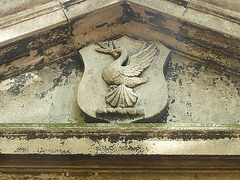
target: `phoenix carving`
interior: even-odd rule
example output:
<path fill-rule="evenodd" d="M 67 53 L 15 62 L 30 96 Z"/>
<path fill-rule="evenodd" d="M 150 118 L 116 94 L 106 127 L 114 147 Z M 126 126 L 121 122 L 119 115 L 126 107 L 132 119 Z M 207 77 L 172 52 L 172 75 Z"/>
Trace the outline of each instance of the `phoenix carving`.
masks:
<path fill-rule="evenodd" d="M 147 77 L 140 77 L 141 73 L 147 68 L 149 67 L 151 63 L 154 59 L 156 54 L 157 54 L 158 50 L 155 43 L 149 44 L 151 45 L 144 44 L 139 51 L 135 54 L 130 56 L 127 50 L 122 45 L 121 47 L 112 42 L 102 42 L 97 44 L 101 47 L 96 49 L 97 52 L 111 55 L 114 59 L 114 61 L 108 65 L 103 69 L 102 76 L 105 81 L 109 86 L 109 92 L 105 95 L 106 102 L 115 108 L 122 108 L 131 107 L 137 102 L 138 98 L 136 91 L 133 88 L 145 83 L 150 79 Z"/>

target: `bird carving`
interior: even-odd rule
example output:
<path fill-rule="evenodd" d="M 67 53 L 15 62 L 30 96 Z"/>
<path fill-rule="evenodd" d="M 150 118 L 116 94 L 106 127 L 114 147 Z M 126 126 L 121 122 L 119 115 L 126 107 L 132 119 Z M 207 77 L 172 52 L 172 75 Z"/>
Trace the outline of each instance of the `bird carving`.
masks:
<path fill-rule="evenodd" d="M 111 55 L 114 59 L 114 61 L 105 67 L 103 69 L 102 76 L 104 80 L 109 86 L 110 91 L 106 94 L 105 98 L 107 103 L 114 107 L 119 107 L 123 108 L 132 106 L 136 103 L 138 98 L 137 94 L 133 88 L 145 83 L 150 79 L 147 77 L 140 77 L 141 73 L 147 68 L 149 67 L 151 63 L 154 59 L 158 51 L 155 43 L 148 45 L 144 44 L 139 51 L 135 54 L 131 56 L 129 55 L 127 50 L 122 45 L 121 47 L 116 45 L 112 42 L 102 42 L 97 44 L 101 47 L 96 49 L 97 52 Z"/>

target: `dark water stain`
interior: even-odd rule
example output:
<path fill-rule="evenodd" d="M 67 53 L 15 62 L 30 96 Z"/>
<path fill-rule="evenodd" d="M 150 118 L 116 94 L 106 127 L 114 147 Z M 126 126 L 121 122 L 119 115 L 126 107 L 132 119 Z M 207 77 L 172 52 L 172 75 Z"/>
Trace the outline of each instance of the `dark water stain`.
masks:
<path fill-rule="evenodd" d="M 15 132 L 13 132 L 18 134 L 10 134 L 0 133 L 0 137 L 5 138 L 11 140 L 25 140 L 29 141 L 33 139 L 45 139 L 47 140 L 56 139 L 56 138 L 61 140 L 61 144 L 63 144 L 65 140 L 73 138 L 80 139 L 84 139 L 86 138 L 92 140 L 93 144 L 99 144 L 99 142 L 103 140 L 109 142 L 113 144 L 120 142 L 124 144 L 129 145 L 134 141 L 142 142 L 149 139 L 153 138 L 162 139 L 179 140 L 181 139 L 185 141 L 201 139 L 202 140 L 224 139 L 226 138 L 230 139 L 235 138 L 239 138 L 239 134 L 233 131 L 223 130 L 210 130 L 206 131 L 200 130 L 174 130 L 166 131 L 146 130 L 148 131 L 134 130 L 128 131 L 114 130 L 72 130 L 62 130 L 61 132 L 57 132 L 49 130 L 50 131 L 44 130 L 30 130 Z M 24 147 L 17 150 L 20 151 L 28 151 Z M 21 136 L 18 135 L 21 134 Z"/>
<path fill-rule="evenodd" d="M 121 17 L 117 19 L 117 23 L 123 24 L 122 25 L 130 22 L 131 21 L 143 22 L 143 19 L 140 13 L 135 12 L 129 4 L 125 3 L 121 4 L 121 5 L 123 8 L 123 12 Z"/>
<path fill-rule="evenodd" d="M 44 91 L 40 93 L 35 95 L 37 99 L 38 98 L 41 99 L 45 97 L 48 93 L 54 91 L 54 89 L 62 84 L 65 86 L 66 85 L 68 85 L 69 81 L 68 77 L 72 74 L 73 70 L 75 70 L 75 75 L 78 76 L 80 72 L 82 72 L 84 67 L 82 62 L 81 57 L 80 55 L 72 56 L 70 62 L 69 60 L 65 62 L 58 62 L 59 66 L 60 66 L 61 72 L 60 76 L 52 80 L 53 82 L 53 86 L 45 91 Z M 65 79 L 64 83 L 63 80 L 63 79 Z M 64 77 L 66 78 L 63 78 Z"/>
<path fill-rule="evenodd" d="M 26 56 L 29 56 L 29 51 L 32 50 L 38 49 L 40 56 L 42 51 L 43 52 L 53 46 L 55 46 L 62 43 L 67 42 L 66 39 L 69 39 L 69 29 L 68 25 L 64 25 L 56 28 L 54 28 L 46 32 L 36 35 L 31 36 L 26 38 L 6 45 L 1 47 L 0 50 L 0 54 L 2 54 L 0 57 L 0 65 L 4 65 L 2 64 L 8 65 L 13 61 Z"/>
<path fill-rule="evenodd" d="M 22 89 L 27 83 L 28 82 L 34 79 L 35 78 L 33 74 L 29 73 L 25 74 L 23 74 L 16 77 L 12 79 L 12 80 L 9 84 L 10 88 L 7 91 L 7 93 L 11 93 L 9 94 L 16 96 L 22 92 Z"/>
<path fill-rule="evenodd" d="M 173 64 L 172 61 L 173 60 L 170 60 L 167 66 L 166 76 L 166 80 L 168 81 L 172 81 L 176 82 L 179 78 L 179 74 L 185 74 L 185 71 L 183 66 L 179 65 L 178 64 L 178 63 Z M 180 82 L 179 82 L 180 84 L 182 83 Z"/>
<path fill-rule="evenodd" d="M 107 22 L 103 23 L 99 25 L 95 26 L 95 28 L 100 28 L 107 24 Z"/>
<path fill-rule="evenodd" d="M 19 146 L 21 147 L 19 147 L 13 152 L 20 153 L 26 153 L 30 150 L 27 148 L 26 148 Z"/>
<path fill-rule="evenodd" d="M 158 13 L 145 10 L 145 13 L 147 16 L 145 20 L 144 24 L 148 24 L 151 29 L 155 31 L 159 31 L 167 35 L 172 36 L 176 38 L 178 37 L 178 33 L 177 35 L 173 30 L 168 29 L 165 24 L 167 24 L 167 20 L 165 16 L 161 13 L 157 12 Z"/>
<path fill-rule="evenodd" d="M 222 33 L 208 29 L 191 24 L 188 22 L 183 21 L 180 33 L 179 33 L 182 38 L 182 40 L 191 41 L 195 43 L 200 46 L 200 45 L 209 47 L 212 50 L 216 49 L 216 51 L 220 53 L 225 55 L 225 56 L 230 58 L 234 55 L 240 56 L 239 47 L 239 40 L 235 38 L 231 37 L 224 36 Z M 191 36 L 189 36 L 190 30 L 193 31 Z"/>

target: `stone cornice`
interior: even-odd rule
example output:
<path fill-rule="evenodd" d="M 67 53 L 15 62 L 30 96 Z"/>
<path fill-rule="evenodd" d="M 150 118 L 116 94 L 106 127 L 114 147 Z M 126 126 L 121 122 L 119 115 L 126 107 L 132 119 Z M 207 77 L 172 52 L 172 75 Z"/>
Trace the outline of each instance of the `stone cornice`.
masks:
<path fill-rule="evenodd" d="M 1 150 L 0 149 L 1 154 L 50 154 L 61 155 L 72 154 L 82 154 L 86 155 L 90 154 L 95 155 L 99 154 L 110 155 L 176 155 L 239 155 L 239 137 L 240 133 L 238 125 L 229 125 L 185 124 L 127 124 L 118 124 L 114 125 L 110 124 L 80 124 L 54 124 L 43 125 L 37 124 L 33 125 L 23 124 L 8 124 L 0 126 Z M 21 144 L 21 148 L 16 149 L 12 147 L 13 143 L 17 145 Z"/>

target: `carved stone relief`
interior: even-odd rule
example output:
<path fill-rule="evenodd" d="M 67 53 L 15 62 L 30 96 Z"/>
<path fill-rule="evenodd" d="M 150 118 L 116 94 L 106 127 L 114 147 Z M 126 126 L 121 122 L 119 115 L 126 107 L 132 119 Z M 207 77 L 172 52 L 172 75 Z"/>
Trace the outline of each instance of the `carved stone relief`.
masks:
<path fill-rule="evenodd" d="M 167 105 L 168 94 L 166 81 L 162 70 L 170 50 L 158 42 L 147 42 L 137 41 L 127 37 L 122 37 L 122 38 L 112 41 L 96 43 L 82 49 L 79 53 L 82 55 L 85 67 L 84 74 L 79 86 L 78 95 L 78 103 L 80 108 L 88 117 L 89 121 L 100 122 L 104 121 L 111 122 L 154 122 L 162 116 Z"/>

